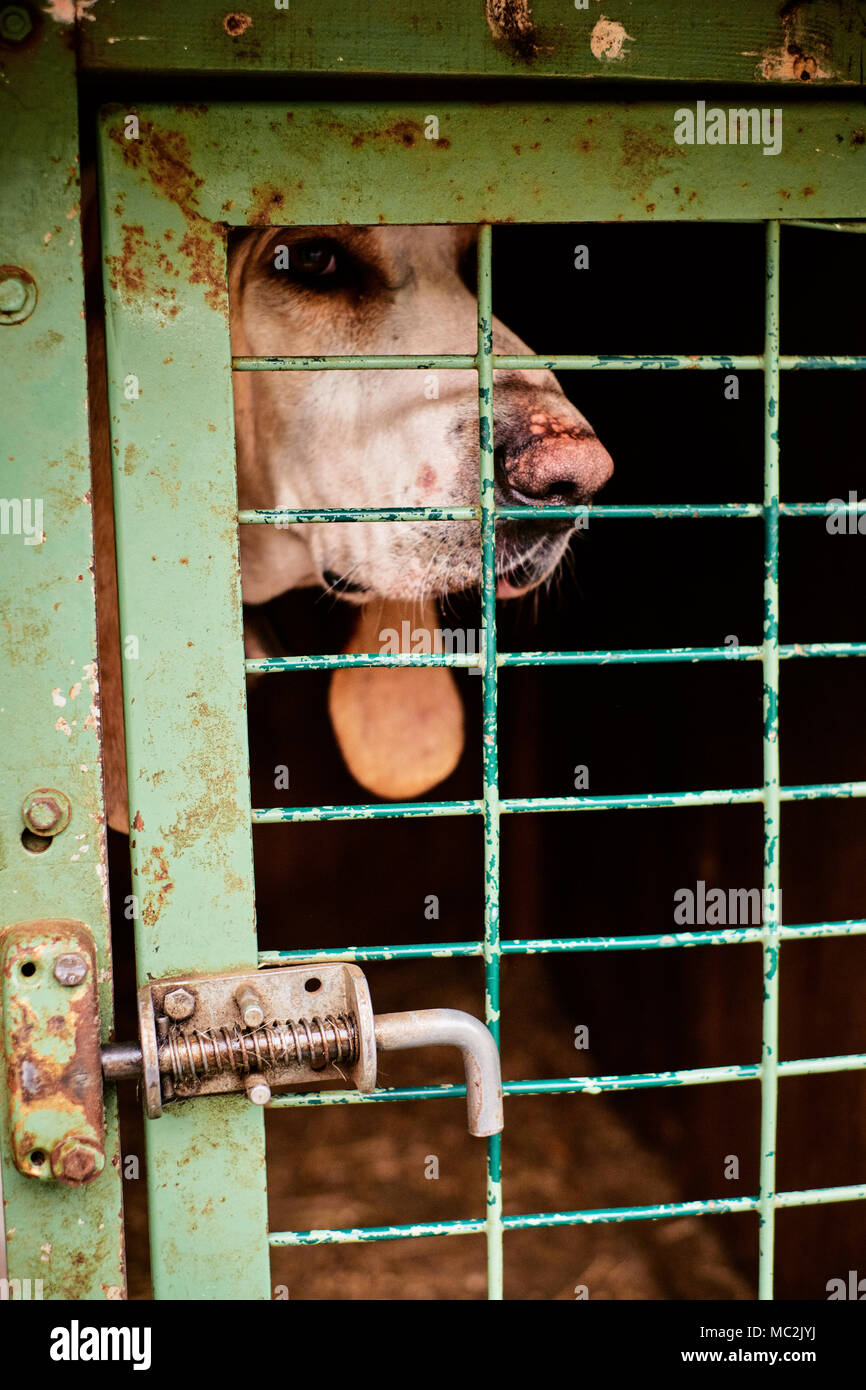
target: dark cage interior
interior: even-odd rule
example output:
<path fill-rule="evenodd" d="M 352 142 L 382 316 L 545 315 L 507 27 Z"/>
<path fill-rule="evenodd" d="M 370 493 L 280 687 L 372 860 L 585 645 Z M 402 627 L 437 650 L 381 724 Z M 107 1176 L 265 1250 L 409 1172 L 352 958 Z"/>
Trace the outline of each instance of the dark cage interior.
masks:
<path fill-rule="evenodd" d="M 493 240 L 494 311 L 536 351 L 590 354 L 759 353 L 763 350 L 763 227 L 695 224 L 496 227 Z M 499 681 L 499 742 L 503 796 L 574 795 L 576 768 L 587 768 L 586 795 L 761 786 L 761 663 L 733 662 L 502 669 Z M 760 1061 L 762 959 L 758 944 L 503 958 L 502 1050 L 504 1080 L 659 1071 Z M 504 1212 L 553 1212 L 758 1193 L 760 1084 L 742 1082 L 582 1095 L 509 1097 L 503 1141 Z M 571 557 L 547 591 L 496 605 L 500 650 L 614 649 L 761 644 L 763 536 L 760 519 L 594 519 L 573 538 Z M 502 938 L 611 936 L 674 932 L 677 890 L 760 888 L 763 848 L 760 805 L 504 816 L 502 828 Z M 478 818 L 257 826 L 254 832 L 260 947 L 294 949 L 479 939 L 483 909 L 482 832 Z M 271 1230 L 338 1228 L 484 1215 L 484 1148 L 467 1135 L 460 1101 L 275 1110 L 267 1117 Z M 618 504 L 760 502 L 762 494 L 763 374 L 740 370 L 735 400 L 726 370 L 562 372 L 560 382 L 612 454 L 617 471 L 599 501 Z M 757 1213 L 505 1233 L 505 1295 L 511 1298 L 572 1298 L 582 1284 L 593 1298 L 754 1298 L 757 1285 Z M 273 1280 L 296 1298 L 464 1298 L 485 1296 L 484 1238 L 466 1236 L 273 1251 Z M 344 770 L 327 717 L 328 672 L 269 676 L 249 692 L 253 806 L 350 803 L 373 800 Z M 783 662 L 780 701 L 782 785 L 866 779 L 866 664 L 856 659 Z M 784 501 L 824 502 L 863 489 L 861 397 L 853 371 L 782 372 L 781 493 Z M 782 806 L 782 922 L 806 923 L 866 917 L 866 807 L 861 800 L 827 800 Z M 864 354 L 863 240 L 840 232 L 782 230 L 781 352 L 806 354 Z M 866 536 L 830 533 L 824 517 L 781 520 L 781 642 L 861 641 Z M 866 1052 L 862 1005 L 866 940 L 855 938 L 784 943 L 781 953 L 781 1059 Z M 780 1081 L 778 1190 L 856 1184 L 866 1167 L 866 1076 L 848 1072 Z M 823 1299 L 828 1281 L 863 1265 L 866 1207 L 852 1202 L 778 1212 L 776 1240 L 776 1297 Z M 439 958 L 365 964 L 377 1012 L 446 1005 L 484 1014 L 480 961 Z M 291 654 L 339 651 L 351 628 L 352 610 L 321 591 L 301 590 L 269 603 L 269 616 Z M 468 729 L 459 768 L 430 796 L 467 799 L 480 791 L 480 679 L 458 670 Z M 380 1085 L 457 1081 L 451 1053 L 389 1055 Z M 129 1184 L 131 1294 L 146 1291 L 140 1184 Z M 478 595 L 449 601 L 447 626 L 478 626 Z M 125 1151 L 136 1150 L 134 1101 L 127 1095 Z M 291 768 L 290 791 L 275 792 L 273 768 Z M 438 920 L 424 916 L 430 894 L 439 899 Z M 587 247 L 588 268 L 575 268 L 576 246 Z"/>

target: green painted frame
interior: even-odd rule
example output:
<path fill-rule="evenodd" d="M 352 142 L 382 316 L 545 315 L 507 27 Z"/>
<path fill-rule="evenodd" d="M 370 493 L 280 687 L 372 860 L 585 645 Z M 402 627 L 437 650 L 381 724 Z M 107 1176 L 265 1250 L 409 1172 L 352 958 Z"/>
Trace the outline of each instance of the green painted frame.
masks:
<path fill-rule="evenodd" d="M 279 77 L 368 75 L 538 79 L 575 78 L 592 82 L 677 81 L 789 86 L 855 84 L 863 80 L 862 6 L 855 0 L 811 0 L 810 5 L 784 6 L 777 0 L 752 0 L 732 6 L 713 0 L 620 0 L 612 17 L 599 10 L 599 0 L 529 0 L 439 0 L 435 6 L 421 6 L 414 0 L 351 0 L 255 0 L 234 13 L 214 0 L 145 0 L 100 0 L 81 27 L 81 62 L 87 71 Z"/>
<path fill-rule="evenodd" d="M 60 29 L 52 25 L 37 44 L 2 52 L 5 75 L 0 94 L 4 130 L 14 134 L 0 142 L 0 184 L 7 193 L 0 233 L 0 266 L 22 268 L 35 281 L 37 300 L 30 317 L 0 325 L 5 367 L 0 375 L 0 410 L 4 432 L 2 499 L 42 503 L 41 544 L 25 544 L 22 534 L 0 532 L 0 648 L 3 670 L 0 785 L 0 927 L 43 918 L 72 918 L 88 924 L 97 952 L 102 1041 L 111 1039 L 113 1027 L 110 933 L 101 774 L 86 365 L 75 56 Z M 0 1162 L 4 1200 L 7 1278 L 20 1281 L 21 1297 L 119 1299 L 125 1288 L 120 1158 L 115 1093 L 106 1094 L 106 1167 L 92 1183 L 78 1189 L 21 1175 L 11 1162 L 5 1068 L 0 1061 Z M 22 803 L 31 791 L 46 786 L 64 791 L 73 806 L 70 823 L 45 853 L 31 853 L 22 845 Z"/>
<path fill-rule="evenodd" d="M 654 937 L 500 942 L 498 927 L 498 823 L 501 813 L 756 803 L 764 805 L 767 888 L 778 882 L 778 807 L 781 800 L 866 795 L 866 783 L 779 788 L 776 693 L 780 658 L 866 655 L 866 642 L 779 647 L 776 614 L 779 515 L 822 515 L 824 503 L 780 503 L 778 492 L 778 387 L 780 370 L 858 368 L 860 358 L 780 358 L 777 325 L 779 219 L 855 218 L 862 215 L 862 107 L 852 103 L 783 102 L 786 129 L 794 133 L 772 165 L 751 147 L 738 148 L 734 166 L 724 148 L 673 146 L 670 131 L 681 96 L 671 103 L 446 104 L 437 140 L 424 140 L 425 121 L 437 103 L 346 105 L 137 107 L 138 139 L 124 138 L 125 111 L 108 107 L 101 118 L 100 148 L 106 235 L 111 390 L 116 452 L 124 631 L 131 615 L 163 636 L 180 551 L 192 544 L 175 520 L 180 490 L 206 514 L 200 479 L 217 464 L 219 534 L 196 564 L 213 580 L 230 565 L 233 597 L 228 607 L 198 578 L 183 594 L 203 638 L 222 643 L 217 699 L 231 706 L 235 759 L 246 753 L 237 722 L 241 672 L 231 484 L 229 370 L 459 367 L 479 373 L 481 492 L 478 508 L 242 512 L 240 524 L 464 516 L 481 522 L 484 728 L 483 793 L 474 801 L 251 810 L 253 821 L 479 814 L 485 821 L 485 925 L 479 942 L 260 953 L 261 965 L 297 959 L 382 959 L 443 953 L 484 958 L 488 1024 L 497 1033 L 499 957 L 508 952 L 663 948 L 762 941 L 765 987 L 763 1056 L 759 1064 L 644 1075 L 506 1082 L 505 1095 L 597 1091 L 758 1079 L 763 1090 L 761 1191 L 753 1197 L 602 1211 L 502 1215 L 498 1136 L 490 1141 L 486 1216 L 467 1220 L 360 1230 L 271 1233 L 270 1245 L 357 1241 L 476 1232 L 487 1236 L 490 1297 L 502 1297 L 502 1233 L 506 1229 L 728 1211 L 757 1211 L 761 1225 L 760 1296 L 772 1297 L 773 1218 L 777 1207 L 866 1199 L 866 1185 L 777 1194 L 774 1152 L 777 1077 L 863 1068 L 866 1055 L 779 1061 L 776 1051 L 779 945 L 785 939 L 862 934 L 866 921 L 783 927 L 772 913 L 763 928 Z M 765 496 L 762 504 L 598 507 L 597 514 L 624 516 L 717 515 L 763 519 L 766 538 L 764 643 L 736 654 L 764 664 L 764 777 L 762 787 L 649 795 L 500 800 L 496 767 L 497 670 L 507 665 L 726 659 L 728 649 L 515 654 L 496 651 L 493 561 L 496 516 L 521 514 L 519 508 L 495 508 L 492 498 L 492 372 L 514 360 L 493 357 L 490 332 L 490 223 L 497 221 L 683 220 L 724 219 L 734 206 L 740 219 L 763 219 L 767 226 L 766 350 L 758 357 L 528 358 L 522 364 L 599 369 L 759 369 L 765 380 Z M 462 221 L 481 223 L 478 352 L 466 358 L 228 359 L 224 249 L 226 221 L 239 225 Z M 166 782 L 188 802 L 189 728 L 169 714 L 197 680 L 181 653 L 149 683 L 132 670 L 126 692 L 130 782 L 145 824 L 165 818 Z M 246 663 L 246 670 L 273 672 L 357 664 L 480 664 L 477 657 L 357 655 Z M 192 918 L 163 900 L 151 925 L 174 962 L 199 960 L 203 943 Z M 464 1093 L 456 1086 L 279 1097 L 275 1106 L 364 1103 Z M 147 732 L 155 708 L 188 771 L 179 781 Z M 153 386 L 147 411 L 123 399 L 123 380 L 135 361 L 143 363 Z M 144 887 L 158 890 L 162 865 L 134 841 L 132 861 Z M 236 853 L 247 862 L 240 812 L 249 791 L 237 778 L 231 800 Z M 237 1243 L 237 1214 L 228 1203 L 211 1225 L 210 1239 Z M 151 1166 L 167 1182 L 179 1154 L 160 1140 Z M 838 154 L 816 184 L 815 145 Z M 178 1203 L 171 1213 L 178 1244 L 192 1228 Z M 144 598 L 133 580 L 144 568 L 156 578 L 154 592 Z M 140 946 L 141 976 L 157 959 L 148 936 Z M 154 1250 L 163 1267 L 156 1295 L 172 1285 L 168 1258 Z M 200 399 L 189 397 L 192 380 L 207 380 Z M 182 855 L 172 866 L 175 885 L 186 871 Z M 147 557 L 158 521 L 159 555 Z M 255 1245 L 256 1227 L 246 1227 L 246 1245 Z M 178 458 L 181 423 L 186 457 Z M 196 1178 L 212 1194 L 212 1179 Z"/>

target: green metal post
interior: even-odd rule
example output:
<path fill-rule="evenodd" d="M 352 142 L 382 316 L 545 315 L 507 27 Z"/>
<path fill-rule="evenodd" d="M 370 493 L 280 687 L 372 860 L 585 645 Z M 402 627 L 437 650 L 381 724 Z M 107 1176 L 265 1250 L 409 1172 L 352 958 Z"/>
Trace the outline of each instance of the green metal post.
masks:
<path fill-rule="evenodd" d="M 91 572 L 93 545 L 81 232 L 76 64 L 69 28 L 46 18 L 30 33 L 28 13 L 21 6 L 14 35 L 4 31 L 0 93 L 0 181 L 4 194 L 0 249 L 0 411 L 4 448 L 0 473 L 0 660 L 3 675 L 0 703 L 0 927 L 43 918 L 74 918 L 90 927 L 97 953 L 102 1041 L 108 1041 L 114 1024 L 99 725 L 95 606 Z M 8 1277 L 36 1298 L 98 1300 L 124 1297 L 121 1161 L 114 1090 L 106 1092 L 105 1167 L 84 1187 L 24 1175 L 11 1163 L 5 1065 L 0 1064 L 0 1144 Z M 72 804 L 69 825 L 39 854 L 22 843 L 22 803 L 32 790 L 53 787 Z"/>
<path fill-rule="evenodd" d="M 256 948 L 234 438 L 224 230 L 166 198 L 156 169 L 165 152 L 145 123 L 130 139 L 123 116 L 116 116 L 104 136 L 100 152 L 105 231 L 108 368 L 118 552 L 118 573 L 137 961 L 139 983 L 173 974 L 216 973 L 254 964 Z M 264 1115 L 242 1095 L 191 1099 L 145 1124 L 154 1291 L 157 1298 L 220 1298 L 269 1299 Z M 154 269 L 157 253 L 161 266 L 171 265 L 170 304 L 158 294 L 166 271 Z"/>
<path fill-rule="evenodd" d="M 763 652 L 764 906 L 761 1105 L 760 1186 L 759 1299 L 768 1300 L 773 1296 L 778 1068 L 778 1023 L 780 944 L 779 936 L 780 916 L 779 639 L 779 255 L 780 231 L 778 222 L 769 221 L 766 230 L 764 425 L 764 516 L 765 528 Z"/>
<path fill-rule="evenodd" d="M 481 588 L 481 625 L 483 645 L 482 689 L 482 756 L 484 840 L 484 921 L 485 1019 L 498 1045 L 500 1009 L 499 851 L 500 815 L 498 788 L 496 618 L 494 432 L 492 346 L 492 228 L 486 224 L 479 229 L 478 260 L 478 372 L 482 583 Z M 501 1135 L 493 1135 L 488 1140 L 487 1235 L 489 1299 L 503 1298 Z"/>

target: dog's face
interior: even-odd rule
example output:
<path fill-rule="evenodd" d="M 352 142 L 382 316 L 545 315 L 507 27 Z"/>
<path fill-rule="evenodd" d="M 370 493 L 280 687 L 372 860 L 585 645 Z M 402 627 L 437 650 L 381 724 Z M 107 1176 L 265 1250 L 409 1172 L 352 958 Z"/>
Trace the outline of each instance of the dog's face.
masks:
<path fill-rule="evenodd" d="M 235 396 L 240 506 L 333 507 L 475 505 L 479 489 L 477 387 L 475 373 L 464 371 L 343 370 L 236 373 Z M 237 355 L 474 354 L 477 346 L 476 305 L 472 290 L 475 229 L 448 227 L 304 228 L 271 228 L 246 234 L 233 245 L 230 258 L 232 351 Z M 241 528 L 244 599 L 255 604 L 302 585 L 322 584 L 361 604 L 377 596 L 414 602 L 479 584 L 479 527 L 473 522 L 385 522 Z M 613 463 L 586 420 L 567 400 L 553 375 L 545 371 L 497 371 L 494 377 L 494 434 L 497 502 L 529 505 L 586 503 L 611 475 Z M 497 594 L 503 598 L 525 593 L 552 573 L 568 547 L 570 521 L 501 522 L 497 528 Z M 529 348 L 496 319 L 492 347 L 500 355 L 528 352 Z"/>

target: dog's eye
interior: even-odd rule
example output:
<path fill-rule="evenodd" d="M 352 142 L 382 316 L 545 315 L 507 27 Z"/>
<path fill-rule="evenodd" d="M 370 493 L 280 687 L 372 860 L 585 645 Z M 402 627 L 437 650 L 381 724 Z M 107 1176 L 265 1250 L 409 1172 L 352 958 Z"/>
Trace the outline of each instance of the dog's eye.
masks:
<path fill-rule="evenodd" d="M 290 270 L 297 275 L 318 279 L 324 279 L 336 274 L 338 267 L 337 257 L 331 244 L 313 242 L 290 248 L 288 259 Z"/>
<path fill-rule="evenodd" d="M 280 241 L 274 245 L 268 258 L 268 267 L 274 279 L 288 286 L 300 286 L 314 290 L 328 291 L 352 286 L 358 279 L 356 264 L 351 256 L 338 242 L 324 238 L 290 244 Z"/>

